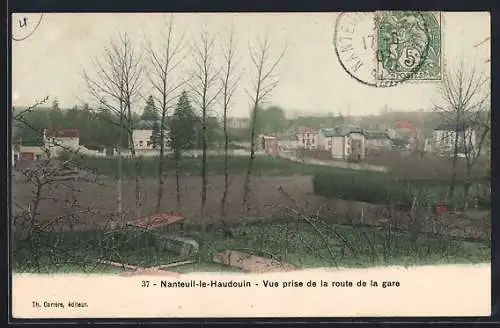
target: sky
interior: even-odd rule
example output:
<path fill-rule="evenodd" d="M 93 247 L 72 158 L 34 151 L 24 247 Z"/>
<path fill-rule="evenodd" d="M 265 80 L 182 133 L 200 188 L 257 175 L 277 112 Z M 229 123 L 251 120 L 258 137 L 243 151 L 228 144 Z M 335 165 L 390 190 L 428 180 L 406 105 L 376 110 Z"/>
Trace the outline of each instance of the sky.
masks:
<path fill-rule="evenodd" d="M 249 54 L 249 49 L 254 47 L 258 39 L 268 35 L 271 45 L 271 57 L 275 58 L 285 49 L 284 55 L 277 68 L 280 83 L 267 98 L 269 104 L 280 106 L 289 114 L 298 112 L 316 114 L 339 113 L 354 115 L 377 114 L 384 106 L 396 110 L 430 110 L 438 97 L 438 83 L 407 83 L 389 88 L 377 88 L 365 85 L 350 77 L 341 66 L 335 53 L 333 43 L 334 28 L 338 13 L 177 13 L 173 15 L 174 32 L 176 37 L 183 35 L 187 43 L 186 49 L 198 39 L 202 27 L 219 38 L 218 46 L 223 45 L 229 30 L 233 25 L 238 47 L 237 66 L 241 76 L 229 116 L 238 117 L 248 116 L 251 100 L 246 91 L 251 89 L 251 80 L 255 74 Z M 150 13 L 114 14 L 100 13 L 45 13 L 41 14 L 13 14 L 13 35 L 18 39 L 27 35 L 28 31 L 34 30 L 32 34 L 20 41 L 12 41 L 12 102 L 14 106 L 28 106 L 48 95 L 50 100 L 57 99 L 61 108 L 69 108 L 84 102 L 93 103 L 86 90 L 81 72 L 85 69 L 91 74 L 95 68 L 91 60 L 101 57 L 105 47 L 122 32 L 127 32 L 137 48 L 143 47 L 147 38 L 157 45 L 162 44 L 161 31 L 170 14 Z M 490 37 L 490 15 L 486 12 L 442 12 L 443 55 L 447 69 L 454 69 L 462 57 L 469 65 L 475 65 L 489 72 L 489 64 L 484 62 L 491 57 L 489 40 L 476 47 L 482 41 Z M 191 54 L 186 52 L 186 57 L 173 78 L 179 79 L 189 73 L 193 66 Z M 19 20 L 23 17 L 28 17 L 29 29 L 19 27 Z M 222 56 L 217 55 L 216 65 L 223 65 Z M 146 82 L 142 92 L 147 95 L 150 91 Z M 142 99 L 136 106 L 140 111 L 144 106 Z M 37 28 L 33 27 L 41 15 L 41 21 Z"/>

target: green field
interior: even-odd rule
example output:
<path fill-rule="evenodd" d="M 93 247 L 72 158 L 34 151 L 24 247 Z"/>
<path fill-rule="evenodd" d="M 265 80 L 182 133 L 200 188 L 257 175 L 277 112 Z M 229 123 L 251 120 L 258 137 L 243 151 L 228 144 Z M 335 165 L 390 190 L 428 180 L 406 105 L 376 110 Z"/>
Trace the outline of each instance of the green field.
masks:
<path fill-rule="evenodd" d="M 235 229 L 233 237 L 226 237 L 221 231 L 207 231 L 196 263 L 174 269 L 180 272 L 205 271 L 236 271 L 233 269 L 212 263 L 213 254 L 225 250 L 241 250 L 290 263 L 300 268 L 321 267 L 366 267 L 390 265 L 402 265 L 409 266 L 427 264 L 456 263 L 477 263 L 490 261 L 490 245 L 449 239 L 433 235 L 415 234 L 360 227 L 351 227 L 332 224 L 325 221 L 315 220 L 310 223 L 291 218 L 270 223 L 249 224 Z M 13 260 L 13 271 L 18 272 L 43 272 L 47 273 L 62 272 L 117 272 L 121 270 L 96 263 L 97 258 L 148 267 L 175 262 L 175 255 L 165 249 L 165 243 L 159 238 L 146 232 L 128 230 L 104 235 L 94 231 L 66 233 L 62 235 L 51 234 L 39 235 L 36 243 L 38 252 L 29 252 L 29 245 L 21 242 L 21 238 L 17 237 L 17 245 Z M 200 232 L 187 230 L 185 235 L 193 238 L 198 241 L 202 240 Z"/>
<path fill-rule="evenodd" d="M 278 176 L 301 175 L 311 175 L 317 172 L 329 172 L 333 170 L 346 170 L 344 169 L 334 168 L 317 165 L 304 164 L 285 159 L 266 156 L 257 156 L 254 161 L 253 168 L 253 173 L 257 175 L 274 175 Z M 100 174 L 111 176 L 117 176 L 117 164 L 118 162 L 116 158 L 99 158 L 83 156 L 74 156 L 73 161 L 84 167 L 95 171 Z M 156 177 L 158 174 L 158 165 L 159 159 L 156 157 L 145 157 L 140 160 L 140 173 L 142 177 Z M 245 156 L 230 156 L 228 163 L 228 173 L 232 175 L 244 174 L 247 168 L 249 157 Z M 181 160 L 182 174 L 193 175 L 201 175 L 201 156 L 197 158 L 186 157 Z M 207 166 L 208 174 L 220 175 L 224 174 L 224 156 L 207 156 Z M 131 177 L 136 175 L 135 160 L 128 158 L 122 160 L 122 169 L 123 175 Z M 165 157 L 163 165 L 165 174 L 175 174 L 175 161 L 170 157 Z"/>

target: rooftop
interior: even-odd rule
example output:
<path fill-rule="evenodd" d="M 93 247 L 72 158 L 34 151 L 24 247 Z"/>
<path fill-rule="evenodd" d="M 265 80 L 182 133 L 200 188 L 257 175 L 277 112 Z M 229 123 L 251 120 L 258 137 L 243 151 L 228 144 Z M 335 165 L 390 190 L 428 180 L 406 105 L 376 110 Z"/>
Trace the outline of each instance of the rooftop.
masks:
<path fill-rule="evenodd" d="M 345 136 L 351 133 L 359 133 L 364 134 L 363 130 L 360 128 L 356 126 L 349 126 L 346 125 L 342 126 L 337 126 L 334 128 L 327 129 L 323 129 L 323 134 L 327 137 L 338 137 Z"/>
<path fill-rule="evenodd" d="M 45 129 L 44 133 L 46 137 L 59 138 L 78 138 L 79 136 L 79 131 L 76 129 Z"/>
<path fill-rule="evenodd" d="M 140 120 L 134 124 L 134 128 L 137 129 L 153 129 L 153 128 L 155 125 L 159 127 L 161 123 L 161 121 L 159 120 Z"/>
<path fill-rule="evenodd" d="M 379 131 L 365 131 L 365 135 L 367 139 L 390 139 L 390 138 L 387 132 Z"/>

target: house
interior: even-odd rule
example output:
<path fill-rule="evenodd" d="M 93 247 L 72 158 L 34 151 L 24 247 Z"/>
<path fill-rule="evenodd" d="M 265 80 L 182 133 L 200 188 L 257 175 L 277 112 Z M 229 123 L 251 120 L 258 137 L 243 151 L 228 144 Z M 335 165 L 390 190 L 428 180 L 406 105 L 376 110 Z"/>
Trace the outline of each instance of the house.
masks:
<path fill-rule="evenodd" d="M 18 153 L 17 156 L 17 160 L 20 161 L 32 161 L 41 159 L 41 158 L 46 156 L 46 150 L 44 146 L 24 146 L 20 145 Z M 14 156 L 16 157 L 16 153 Z"/>
<path fill-rule="evenodd" d="M 320 133 L 314 129 L 310 127 L 298 127 L 296 133 L 297 139 L 299 144 L 299 148 L 304 149 L 310 150 L 318 148 L 319 142 Z"/>
<path fill-rule="evenodd" d="M 404 150 L 406 151 L 410 149 L 410 145 L 409 141 L 405 138 L 401 137 L 391 138 L 392 147 L 393 149 L 398 150 Z"/>
<path fill-rule="evenodd" d="M 44 129 L 43 137 L 44 147 L 48 150 L 51 157 L 57 157 L 62 151 L 69 150 L 79 150 L 79 131 L 76 129 Z"/>
<path fill-rule="evenodd" d="M 348 160 L 350 159 L 363 160 L 365 156 L 365 136 L 363 131 L 359 128 L 346 126 L 339 126 L 332 129 L 324 130 L 323 135 L 327 145 L 327 149 L 331 151 L 332 158 Z"/>
<path fill-rule="evenodd" d="M 407 139 L 414 134 L 415 128 L 413 122 L 409 121 L 398 121 L 395 126 L 394 130 L 398 136 L 399 137 L 405 138 Z"/>
<path fill-rule="evenodd" d="M 468 148 L 474 147 L 477 145 L 476 140 L 476 131 L 472 127 L 465 124 L 441 124 L 433 130 L 432 139 L 433 149 L 437 151 L 444 152 L 449 152 L 454 150 L 455 144 L 455 140 L 457 136 L 458 142 L 459 151 L 461 152 Z"/>
<path fill-rule="evenodd" d="M 155 133 L 159 140 L 160 128 L 161 121 L 144 120 L 140 120 L 135 126 L 132 133 L 132 137 L 134 146 L 136 150 L 146 150 L 159 149 L 159 144 L 156 144 L 160 141 L 155 142 Z M 168 130 L 165 130 L 164 135 L 165 135 L 164 140 L 165 149 L 169 149 L 168 140 Z"/>
<path fill-rule="evenodd" d="M 273 136 L 269 136 L 261 135 L 260 138 L 259 148 L 265 152 L 267 154 L 277 154 L 278 152 L 278 142 L 277 138 Z"/>
<path fill-rule="evenodd" d="M 387 132 L 377 131 L 365 131 L 365 145 L 367 149 L 372 149 L 376 150 L 389 149 L 392 147 L 392 141 Z"/>

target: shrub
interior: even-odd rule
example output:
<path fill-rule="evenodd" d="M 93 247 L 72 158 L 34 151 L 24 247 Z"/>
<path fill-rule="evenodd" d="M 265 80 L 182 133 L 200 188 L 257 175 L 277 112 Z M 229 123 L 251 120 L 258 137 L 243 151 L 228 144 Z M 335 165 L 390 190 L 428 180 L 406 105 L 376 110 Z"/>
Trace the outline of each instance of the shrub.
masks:
<path fill-rule="evenodd" d="M 327 172 L 318 173 L 314 175 L 313 183 L 314 193 L 322 196 L 352 201 L 358 201 L 376 204 L 390 204 L 395 205 L 401 208 L 407 208 L 411 206 L 414 200 L 421 206 L 427 206 L 446 201 L 449 182 L 445 180 L 431 179 L 403 179 L 391 173 L 348 170 L 343 171 Z M 462 183 L 457 183 L 457 190 L 455 198 L 447 201 L 450 205 L 454 205 L 460 201 Z"/>

